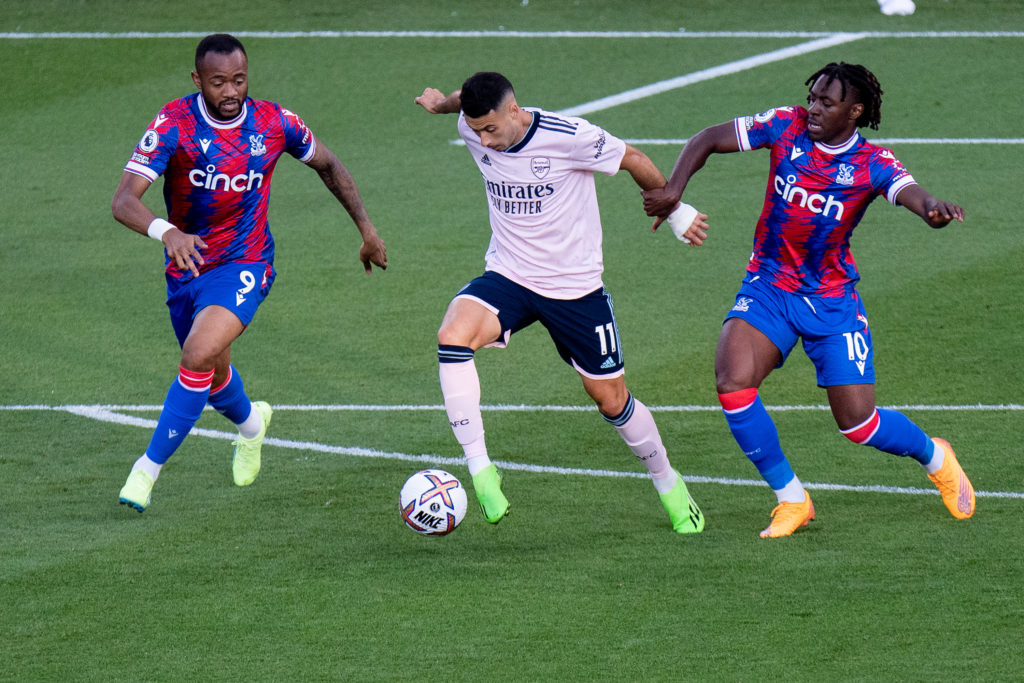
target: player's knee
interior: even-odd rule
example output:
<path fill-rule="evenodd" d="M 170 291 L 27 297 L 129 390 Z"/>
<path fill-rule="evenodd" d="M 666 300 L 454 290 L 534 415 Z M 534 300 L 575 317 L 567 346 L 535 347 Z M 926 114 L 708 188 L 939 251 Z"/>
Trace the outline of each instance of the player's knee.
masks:
<path fill-rule="evenodd" d="M 438 344 L 449 346 L 470 346 L 467 342 L 467 335 L 461 333 L 451 325 L 442 325 L 437 334 Z"/>
<path fill-rule="evenodd" d="M 756 379 L 751 376 L 751 372 L 745 370 L 737 367 L 735 363 L 721 362 L 716 358 L 715 372 L 716 390 L 719 395 L 732 393 L 751 388 L 757 388 L 759 382 L 753 381 Z"/>
<path fill-rule="evenodd" d="M 716 390 L 719 395 L 730 394 L 747 389 L 753 388 L 756 389 L 756 385 L 747 377 L 742 377 L 733 373 L 725 372 L 716 370 Z"/>
<path fill-rule="evenodd" d="M 492 331 L 482 326 L 476 326 L 458 321 L 447 321 L 442 324 L 437 335 L 439 345 L 467 347 L 476 350 L 489 343 L 496 341 L 500 338 L 499 334 Z"/>
<path fill-rule="evenodd" d="M 613 418 L 620 415 L 626 407 L 629 400 L 630 394 L 624 382 L 607 381 L 585 382 L 585 388 L 595 403 L 599 411 L 606 417 Z"/>
<path fill-rule="evenodd" d="M 206 372 L 216 369 L 218 353 L 215 353 L 208 349 L 204 349 L 202 345 L 191 345 L 187 344 L 182 348 L 181 366 L 189 370 L 197 372 Z"/>
<path fill-rule="evenodd" d="M 613 418 L 621 414 L 625 408 L 627 401 L 618 397 L 593 397 L 598 409 L 604 416 Z"/>

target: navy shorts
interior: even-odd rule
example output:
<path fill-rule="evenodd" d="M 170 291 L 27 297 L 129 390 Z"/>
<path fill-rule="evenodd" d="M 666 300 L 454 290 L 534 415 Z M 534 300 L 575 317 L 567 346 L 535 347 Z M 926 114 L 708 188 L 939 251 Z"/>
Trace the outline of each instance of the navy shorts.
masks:
<path fill-rule="evenodd" d="M 227 263 L 207 271 L 183 284 L 168 276 L 168 297 L 166 302 L 170 312 L 171 322 L 180 345 L 184 344 L 192 325 L 193 318 L 204 308 L 211 305 L 219 305 L 234 313 L 246 327 L 251 322 L 259 306 L 268 294 L 277 273 L 271 264 L 260 262 L 246 263 Z"/>
<path fill-rule="evenodd" d="M 497 315 L 502 330 L 500 339 L 486 346 L 507 347 L 511 334 L 539 321 L 548 331 L 562 359 L 584 376 L 595 379 L 610 379 L 624 374 L 624 364 L 618 331 L 614 315 L 612 298 L 602 287 L 578 299 L 566 300 L 548 298 L 534 292 L 495 272 L 488 271 L 465 286 L 454 298 L 469 298 L 483 305 Z"/>
<path fill-rule="evenodd" d="M 802 338 L 805 352 L 815 366 L 818 385 L 822 387 L 853 384 L 873 384 L 875 380 L 872 339 L 864 306 L 857 292 L 841 297 L 811 297 L 790 293 L 772 285 L 755 280 L 744 282 L 726 319 L 739 318 L 749 323 L 768 337 L 780 350 L 782 357 L 779 367 L 784 363 L 798 338 Z"/>

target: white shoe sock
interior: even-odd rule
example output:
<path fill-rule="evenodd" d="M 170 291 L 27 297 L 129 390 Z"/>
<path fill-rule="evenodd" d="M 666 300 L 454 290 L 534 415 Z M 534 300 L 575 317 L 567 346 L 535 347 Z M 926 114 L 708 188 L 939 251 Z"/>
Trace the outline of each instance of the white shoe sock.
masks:
<path fill-rule="evenodd" d="M 155 462 L 150 459 L 147 454 L 144 454 L 133 463 L 132 471 L 140 469 L 147 473 L 155 483 L 159 475 L 163 465 Z"/>
<path fill-rule="evenodd" d="M 792 480 L 784 487 L 778 490 L 774 490 L 779 503 L 789 502 L 794 503 L 803 503 L 806 499 L 806 493 L 798 477 L 794 476 Z"/>
<path fill-rule="evenodd" d="M 257 436 L 263 425 L 261 414 L 251 406 L 249 415 L 246 420 L 237 426 L 240 436 L 245 439 L 251 439 Z"/>

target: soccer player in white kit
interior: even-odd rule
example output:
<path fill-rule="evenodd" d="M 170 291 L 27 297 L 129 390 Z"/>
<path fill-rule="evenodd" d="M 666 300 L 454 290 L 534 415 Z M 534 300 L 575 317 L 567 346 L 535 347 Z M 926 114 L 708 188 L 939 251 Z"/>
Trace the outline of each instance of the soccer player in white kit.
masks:
<path fill-rule="evenodd" d="M 547 328 L 562 358 L 579 373 L 586 391 L 649 472 L 676 533 L 698 533 L 704 529 L 705 520 L 678 472 L 671 465 L 651 412 L 626 389 L 622 354 L 610 296 L 603 289 L 602 231 L 593 174 L 627 170 L 642 190 L 663 187 L 666 180 L 646 155 L 585 120 L 518 105 L 511 83 L 499 73 L 480 72 L 467 79 L 462 88 L 448 95 L 429 87 L 414 101 L 431 113 L 459 113 L 458 129 L 482 175 L 488 202 L 492 236 L 485 258 L 485 273 L 465 286 L 450 303 L 438 333 L 439 376 L 449 422 L 464 452 L 482 513 L 489 523 L 498 523 L 508 512 L 509 504 L 501 489 L 501 477 L 488 455 L 481 416 L 479 379 L 473 359 L 476 350 L 485 346 L 506 346 L 512 333 L 538 321 Z M 696 246 L 706 238 L 706 216 L 698 213 L 680 234 Z"/>

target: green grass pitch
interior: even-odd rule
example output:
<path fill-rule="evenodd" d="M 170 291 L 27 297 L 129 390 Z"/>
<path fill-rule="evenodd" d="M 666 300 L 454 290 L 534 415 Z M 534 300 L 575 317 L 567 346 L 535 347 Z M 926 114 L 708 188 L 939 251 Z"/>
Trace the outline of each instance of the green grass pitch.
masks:
<path fill-rule="evenodd" d="M 1022 679 L 1022 460 L 1024 352 L 1019 201 L 1024 159 L 1019 120 L 1024 17 L 1017 2 L 920 0 L 913 17 L 883 17 L 874 3 L 563 0 L 247 3 L 243 8 L 194 3 L 13 1 L 0 5 L 0 189 L 0 680 L 664 681 Z M 650 483 L 537 326 L 515 336 L 509 350 L 478 353 L 485 404 L 539 407 L 484 413 L 492 456 L 505 464 L 512 516 L 493 528 L 472 509 L 461 527 L 445 538 L 422 538 L 403 527 L 397 494 L 406 477 L 432 459 L 459 455 L 439 404 L 435 333 L 450 296 L 481 270 L 489 232 L 479 175 L 456 138 L 454 117 L 430 117 L 412 103 L 425 85 L 451 91 L 477 69 L 505 71 L 523 103 L 557 110 L 840 33 L 865 32 L 854 39 L 588 114 L 587 118 L 628 140 L 679 139 L 734 116 L 804 101 L 804 79 L 828 60 L 864 62 L 885 88 L 882 127 L 866 136 L 886 140 L 927 190 L 965 206 L 967 222 L 934 232 L 907 211 L 875 201 L 853 240 L 876 344 L 879 405 L 899 405 L 929 433 L 951 440 L 981 496 L 973 520 L 952 520 L 916 464 L 854 446 L 838 434 L 800 351 L 761 388 L 766 404 L 801 408 L 774 412 L 784 447 L 803 481 L 811 483 L 819 518 L 805 532 L 773 543 L 757 538 L 775 500 L 732 440 L 715 401 L 712 361 L 718 329 L 742 276 L 767 175 L 766 153 L 714 157 L 688 188 L 687 200 L 711 216 L 711 240 L 701 249 L 684 248 L 667 230 L 654 236 L 628 175 L 597 179 L 605 233 L 606 284 L 615 297 L 632 392 L 653 408 L 671 457 L 707 514 L 707 530 L 696 538 L 673 535 Z M 160 247 L 113 222 L 109 202 L 131 148 L 162 104 L 193 89 L 188 76 L 197 34 L 245 31 L 253 95 L 294 109 L 351 170 L 390 253 L 388 271 L 362 274 L 356 230 L 313 172 L 286 157 L 277 168 L 270 208 L 279 275 L 272 294 L 232 354 L 252 396 L 278 406 L 258 481 L 244 490 L 231 484 L 228 424 L 209 413 L 168 465 L 143 516 L 116 504 L 118 488 L 147 441 L 156 410 L 96 407 L 159 405 L 179 359 L 164 305 Z M 636 143 L 667 173 L 681 145 Z M 908 138 L 1014 141 L 920 143 Z M 159 187 L 146 197 L 163 216 Z M 444 466 L 469 483 L 457 461 Z"/>

